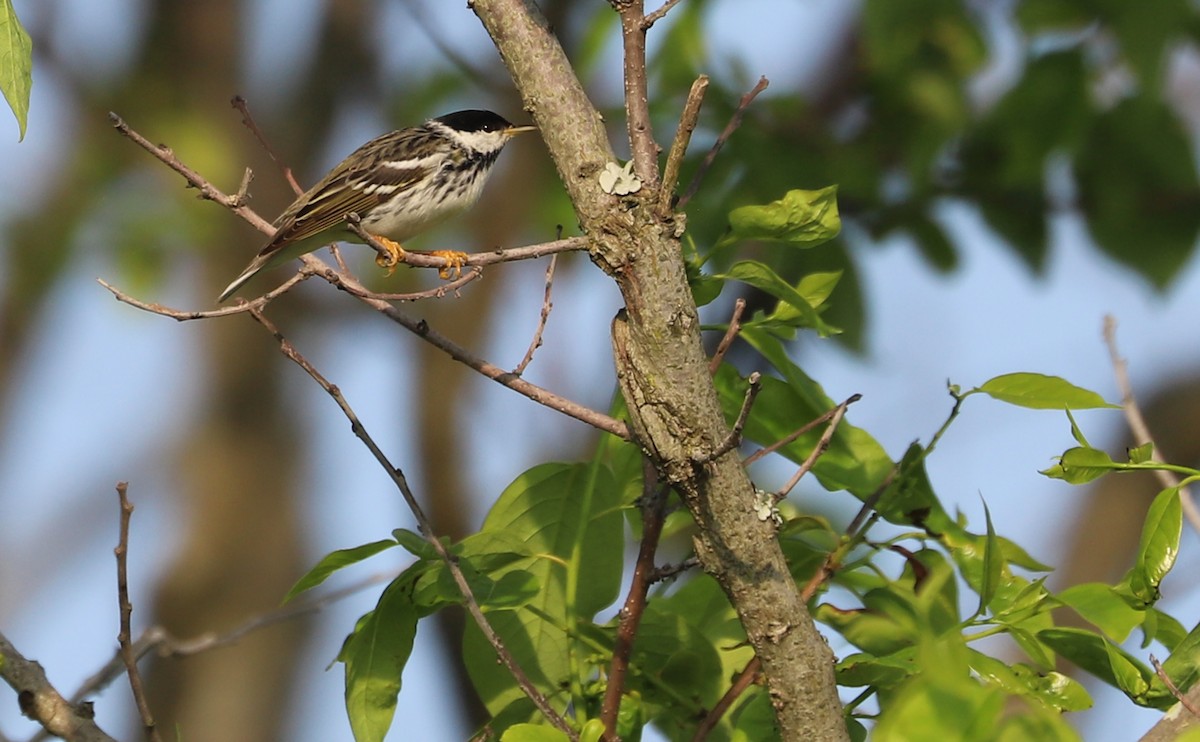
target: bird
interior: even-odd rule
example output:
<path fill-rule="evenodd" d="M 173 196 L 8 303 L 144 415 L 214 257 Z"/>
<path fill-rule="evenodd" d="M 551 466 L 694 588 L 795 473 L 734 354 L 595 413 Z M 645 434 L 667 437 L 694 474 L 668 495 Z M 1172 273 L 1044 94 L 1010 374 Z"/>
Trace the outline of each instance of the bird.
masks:
<path fill-rule="evenodd" d="M 361 230 L 374 237 L 390 253 L 375 260 L 383 267 L 394 267 L 404 251 L 400 243 L 424 232 L 475 204 L 502 149 L 515 135 L 537 129 L 530 125 L 517 126 L 490 110 L 461 110 L 427 120 L 423 124 L 386 133 L 360 146 L 294 202 L 273 222 L 274 233 L 245 269 L 218 297 L 218 304 L 227 300 L 260 272 L 312 251 L 335 239 L 364 241 L 347 228 L 347 216 L 357 214 Z M 448 267 L 460 270 L 467 256 L 464 252 L 443 250 L 429 253 L 447 258 Z"/>

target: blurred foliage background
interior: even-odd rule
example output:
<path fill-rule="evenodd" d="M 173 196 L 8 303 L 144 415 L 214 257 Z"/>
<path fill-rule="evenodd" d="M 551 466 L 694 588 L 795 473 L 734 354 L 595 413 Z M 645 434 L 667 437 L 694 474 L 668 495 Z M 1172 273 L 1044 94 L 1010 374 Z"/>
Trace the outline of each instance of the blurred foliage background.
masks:
<path fill-rule="evenodd" d="M 140 297 L 177 306 L 205 307 L 259 245 L 259 236 L 221 208 L 197 201 L 177 178 L 111 130 L 109 109 L 228 191 L 253 167 L 252 206 L 271 219 L 291 200 L 280 171 L 240 122 L 228 101 L 240 93 L 285 162 L 308 184 L 368 137 L 458 108 L 487 107 L 522 121 L 521 105 L 488 39 L 465 6 L 425 0 L 206 0 L 16 0 L 36 47 L 30 136 L 0 154 L 0 440 L 5 486 L 0 491 L 0 619 L 20 649 L 44 661 L 65 692 L 107 658 L 117 626 L 107 553 L 115 541 L 115 480 L 129 478 L 135 504 L 136 619 L 186 637 L 227 630 L 272 607 L 319 554 L 409 524 L 383 478 L 250 318 L 177 325 L 118 307 L 89 279 L 98 273 Z M 1184 0 L 1143 5 L 1110 0 L 968 1 L 685 0 L 651 33 L 653 110 L 658 140 L 666 146 L 691 81 L 702 72 L 713 78 L 683 183 L 760 73 L 772 79 L 688 208 L 689 237 L 702 246 L 718 240 L 731 207 L 774 200 L 787 190 L 837 184 L 845 231 L 838 249 L 783 252 L 763 245 L 756 256 L 792 279 L 811 270 L 844 270 L 832 316 L 848 349 L 864 351 L 872 303 L 855 277 L 879 245 L 903 241 L 935 272 L 952 274 L 973 248 L 954 220 L 972 218 L 1037 275 L 1047 265 L 1065 218 L 1078 227 L 1096 260 L 1117 262 L 1135 280 L 1165 293 L 1193 258 L 1200 213 L 1194 144 L 1200 110 L 1197 10 Z M 474 529 L 486 504 L 524 465 L 573 454 L 592 438 L 588 431 L 510 396 L 395 332 L 316 281 L 273 304 L 269 312 L 334 381 L 360 395 L 352 400 L 417 483 L 441 532 L 456 538 Z M 257 632 L 230 649 L 154 664 L 150 682 L 159 723 L 192 739 L 328 739 L 325 729 L 343 730 L 337 678 L 308 682 L 333 655 L 354 608 Z M 547 340 L 530 378 L 595 407 L 606 407 L 613 388 L 606 333 L 617 296 L 579 255 L 561 262 Z M 419 248 L 513 245 L 574 233 L 571 209 L 538 142 L 512 144 L 483 202 L 467 216 L 414 244 Z M 498 267 L 457 296 L 411 308 L 440 330 L 502 365 L 516 363 L 537 320 L 544 264 Z M 540 2 L 609 122 L 619 153 L 624 143 L 616 20 L 606 2 Z M 1095 579 L 1094 544 L 1118 544 L 1140 501 L 1126 493 L 1105 500 L 1119 510 L 1094 518 L 1065 568 L 1072 580 Z M 1161 441 L 1193 459 L 1195 381 L 1185 373 L 1164 396 Z M 429 738 L 463 737 L 472 726 L 472 694 L 444 663 L 434 684 L 443 694 Z M 344 252 L 377 287 L 432 286 L 433 274 L 403 270 L 385 282 L 360 249 Z M 115 686 L 96 707 L 110 730 L 134 729 L 122 691 Z M 441 639 L 446 652 L 456 652 L 458 626 L 448 620 Z M 29 734 L 14 715 L 0 718 L 4 734 Z"/>

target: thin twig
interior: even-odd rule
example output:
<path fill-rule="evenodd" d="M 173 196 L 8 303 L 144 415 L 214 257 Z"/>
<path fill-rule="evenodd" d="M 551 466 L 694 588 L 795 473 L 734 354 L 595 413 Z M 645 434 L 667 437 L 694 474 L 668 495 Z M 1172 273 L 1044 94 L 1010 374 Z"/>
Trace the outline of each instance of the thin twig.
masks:
<path fill-rule="evenodd" d="M 634 164 L 634 171 L 644 187 L 656 192 L 658 179 L 658 161 L 659 149 L 654 139 L 648 101 L 646 66 L 646 31 L 648 27 L 644 25 L 644 0 L 609 0 L 620 16 L 622 32 L 624 83 L 624 95 L 632 159 Z"/>
<path fill-rule="evenodd" d="M 751 409 L 756 398 L 762 389 L 761 376 L 758 372 L 752 372 L 747 380 L 748 384 L 740 411 L 726 438 L 705 460 L 710 461 L 721 457 L 741 444 L 743 431 Z"/>
<path fill-rule="evenodd" d="M 653 583 L 670 579 L 684 572 L 700 566 L 699 559 L 694 556 L 686 558 L 677 564 L 665 564 L 655 569 L 651 576 Z"/>
<path fill-rule="evenodd" d="M 503 262 L 534 259 L 563 252 L 587 250 L 590 241 L 582 235 L 543 243 L 512 248 L 498 248 L 488 251 L 467 254 L 462 266 L 485 266 Z M 455 267 L 450 260 L 443 256 L 405 250 L 398 258 L 397 265 L 402 263 L 414 267 L 435 268 L 440 271 Z M 380 255 L 390 259 L 392 254 L 372 235 L 361 228 L 357 214 L 347 215 L 347 227 L 366 244 L 376 250 Z"/>
<path fill-rule="evenodd" d="M 845 413 L 847 408 L 851 401 L 847 400 L 837 407 L 834 411 L 825 430 L 815 446 L 790 480 L 774 494 L 776 502 L 783 500 L 799 481 L 815 464 L 818 459 L 828 448 L 832 438 Z"/>
<path fill-rule="evenodd" d="M 457 295 L 459 289 L 483 276 L 483 268 L 476 266 L 454 279 L 422 291 L 403 293 L 390 293 L 374 292 L 362 290 L 349 284 L 343 284 L 341 288 L 356 296 L 383 301 L 403 303 L 429 299 L 440 299 L 453 292 Z"/>
<path fill-rule="evenodd" d="M 512 372 L 515 376 L 521 376 L 532 360 L 535 353 L 543 344 L 543 335 L 553 304 L 551 299 L 553 281 L 557 260 L 557 255 L 553 255 L 546 270 L 544 295 L 538 323 L 525 355 Z"/>
<path fill-rule="evenodd" d="M 655 23 L 663 18 L 674 6 L 678 4 L 681 0 L 667 0 L 664 4 L 654 11 L 646 15 L 642 20 L 643 28 L 647 30 Z"/>
<path fill-rule="evenodd" d="M 277 156 L 273 148 L 254 120 L 249 110 L 247 101 L 240 95 L 235 95 L 231 100 L 231 105 L 242 114 L 242 122 L 251 132 L 273 162 L 280 167 L 284 177 L 297 196 L 305 191 L 295 179 L 292 168 L 284 164 L 282 160 Z"/>
<path fill-rule="evenodd" d="M 307 265 L 286 281 L 270 291 L 255 298 L 236 305 L 214 310 L 182 310 L 155 303 L 139 300 L 121 291 L 103 279 L 97 277 L 96 281 L 110 292 L 118 301 L 148 312 L 180 321 L 179 322 L 228 316 L 263 308 L 277 297 L 285 293 L 296 285 L 315 274 Z"/>
<path fill-rule="evenodd" d="M 752 90 L 743 95 L 729 122 L 714 143 L 710 150 L 702 161 L 687 188 L 678 201 L 676 208 L 682 210 L 699 189 L 700 183 L 704 176 L 711 167 L 717 155 L 727 141 L 738 128 L 746 110 L 756 97 L 768 87 L 770 81 L 763 75 Z"/>
<path fill-rule="evenodd" d="M 250 315 L 275 338 L 283 355 L 300 367 L 333 399 L 350 423 L 353 431 L 391 478 L 417 522 L 421 533 L 442 559 L 463 597 L 464 606 L 520 688 L 551 724 L 574 741 L 578 736 L 529 678 L 509 651 L 484 615 L 463 573 L 435 532 L 410 487 L 402 470 L 391 462 L 363 425 L 338 387 L 332 384 L 306 359 L 261 311 L 256 309 Z"/>
<path fill-rule="evenodd" d="M 817 418 L 804 425 L 778 441 L 758 451 L 746 458 L 743 464 L 748 465 L 774 452 L 820 425 L 830 420 L 840 409 L 861 400 L 861 394 L 854 394 L 841 404 L 831 409 Z"/>
<path fill-rule="evenodd" d="M 740 319 L 746 307 L 746 300 L 740 297 L 735 302 L 733 312 L 726 331 L 718 345 L 710 362 L 709 369 L 710 374 L 716 374 L 724 357 L 741 328 Z"/>
<path fill-rule="evenodd" d="M 1183 706 L 1187 711 L 1196 716 L 1200 716 L 1200 710 L 1182 693 L 1164 670 L 1162 665 L 1154 655 L 1150 655 L 1149 659 L 1157 675 L 1163 682 L 1171 693 Z"/>
<path fill-rule="evenodd" d="M 423 340 L 446 353 L 455 360 L 466 365 L 486 377 L 534 401 L 624 440 L 630 440 L 630 433 L 626 423 L 600 412 L 574 402 L 527 381 L 477 356 L 433 329 L 423 320 L 417 319 L 384 302 L 372 303 L 373 307 L 387 318 L 409 330 Z M 331 280 L 340 281 L 340 277 L 335 273 Z"/>
<path fill-rule="evenodd" d="M 629 591 L 619 615 L 619 619 L 600 717 L 605 727 L 605 740 L 617 740 L 616 725 L 635 637 L 644 612 L 649 589 L 656 571 L 654 561 L 665 518 L 665 509 L 669 487 L 659 485 L 657 472 L 648 458 L 643 458 L 643 491 L 641 502 L 643 533 Z"/>
<path fill-rule="evenodd" d="M 145 630 L 133 644 L 134 655 L 138 660 L 152 652 L 164 658 L 191 656 L 236 644 L 253 632 L 306 615 L 314 614 L 347 597 L 395 578 L 396 574 L 380 573 L 322 595 L 295 600 L 280 608 L 253 616 L 226 633 L 207 632 L 189 639 L 177 639 L 160 626 L 153 626 Z M 119 650 L 108 662 L 81 685 L 71 697 L 71 703 L 77 703 L 105 688 L 123 673 L 124 664 Z"/>
<path fill-rule="evenodd" d="M 254 177 L 251 168 L 247 167 L 244 171 L 243 178 L 236 192 L 233 197 L 233 202 L 239 206 L 248 203 L 249 199 L 249 187 Z"/>
<path fill-rule="evenodd" d="M 119 539 L 114 551 L 116 557 L 119 613 L 119 625 L 118 642 L 120 655 L 130 682 L 131 689 L 142 724 L 145 738 L 154 742 L 161 742 L 145 692 L 131 641 L 131 626 L 132 604 L 129 598 L 127 573 L 129 528 L 134 507 L 128 498 L 128 482 L 119 482 L 116 486 L 119 502 Z"/>
<path fill-rule="evenodd" d="M 236 195 L 232 196 L 226 195 L 193 170 L 181 162 L 169 147 L 154 144 L 129 127 L 121 117 L 111 111 L 108 115 L 111 123 L 118 132 L 144 149 L 176 172 L 184 177 L 190 185 L 198 190 L 202 198 L 216 202 L 230 209 L 264 233 L 271 234 L 275 231 L 272 225 L 243 203 Z"/>
<path fill-rule="evenodd" d="M 1151 434 L 1134 396 L 1132 385 L 1128 373 L 1127 361 L 1120 355 L 1116 340 L 1116 320 L 1111 314 L 1104 317 L 1103 334 L 1110 356 L 1117 384 L 1122 394 L 1122 408 L 1136 443 L 1152 443 L 1151 460 L 1160 463 L 1165 463 Z M 1181 486 L 1179 492 L 1182 508 L 1192 528 L 1200 532 L 1200 513 L 1189 489 Z M 1165 488 L 1179 487 L 1179 478 L 1171 472 L 1159 469 L 1154 470 L 1154 474 Z"/>
<path fill-rule="evenodd" d="M 734 680 L 730 687 L 723 695 L 699 724 L 692 738 L 692 742 L 702 742 L 716 726 L 735 701 L 755 682 L 761 671 L 761 661 L 756 654 L 747 664 Z"/>
<path fill-rule="evenodd" d="M 678 126 L 668 154 L 658 195 L 658 208 L 660 216 L 666 217 L 673 211 L 675 197 L 674 191 L 678 183 L 679 173 L 698 119 L 703 100 L 709 84 L 708 75 L 700 75 L 693 83 L 683 108 Z"/>

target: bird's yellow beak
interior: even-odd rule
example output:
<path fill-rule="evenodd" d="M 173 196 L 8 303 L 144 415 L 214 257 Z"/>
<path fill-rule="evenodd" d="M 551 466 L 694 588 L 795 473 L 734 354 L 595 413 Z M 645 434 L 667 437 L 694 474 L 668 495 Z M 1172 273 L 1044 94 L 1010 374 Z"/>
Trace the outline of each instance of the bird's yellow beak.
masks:
<path fill-rule="evenodd" d="M 523 125 L 521 126 L 513 126 L 505 130 L 506 134 L 511 137 L 524 132 L 536 131 L 538 127 L 531 125 Z"/>

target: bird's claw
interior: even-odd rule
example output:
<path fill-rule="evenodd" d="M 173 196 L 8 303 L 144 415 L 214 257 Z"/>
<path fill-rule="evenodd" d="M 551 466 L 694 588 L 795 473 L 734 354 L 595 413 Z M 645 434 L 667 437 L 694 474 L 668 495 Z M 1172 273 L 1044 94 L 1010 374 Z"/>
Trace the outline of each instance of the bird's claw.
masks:
<path fill-rule="evenodd" d="M 386 250 L 387 254 L 380 253 L 376 257 L 375 261 L 378 266 L 386 270 L 386 276 L 391 276 L 400 262 L 405 252 L 400 244 L 387 238 L 378 236 L 374 236 L 377 242 Z"/>
<path fill-rule="evenodd" d="M 447 264 L 439 269 L 439 277 L 444 280 L 449 280 L 452 276 L 456 279 L 462 276 L 462 268 L 466 263 L 468 257 L 467 253 L 461 251 L 445 250 L 436 250 L 429 253 L 431 255 L 443 258 Z"/>

